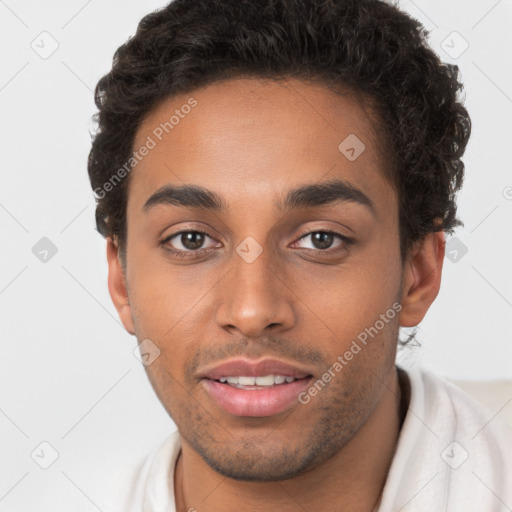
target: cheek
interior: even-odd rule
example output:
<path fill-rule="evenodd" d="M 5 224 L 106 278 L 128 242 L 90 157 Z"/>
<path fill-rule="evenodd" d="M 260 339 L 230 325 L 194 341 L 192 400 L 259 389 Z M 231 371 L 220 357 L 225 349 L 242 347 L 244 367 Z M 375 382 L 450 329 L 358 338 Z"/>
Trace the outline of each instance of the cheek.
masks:
<path fill-rule="evenodd" d="M 380 229 L 365 245 L 350 253 L 345 261 L 338 266 L 303 263 L 283 269 L 294 293 L 285 293 L 284 299 L 295 303 L 293 309 L 298 313 L 295 328 L 307 331 L 314 325 L 323 330 L 328 338 L 333 334 L 337 339 L 348 343 L 366 328 L 371 327 L 393 304 L 399 295 L 401 272 L 398 237 L 389 236 L 391 230 Z M 128 258 L 129 270 L 130 299 L 137 337 L 141 340 L 148 338 L 167 343 L 171 340 L 182 349 L 195 339 L 208 339 L 207 327 L 212 328 L 215 311 L 223 301 L 229 300 L 230 293 L 222 279 L 222 274 L 227 272 L 231 265 L 220 265 L 215 261 L 192 265 L 177 265 L 166 259 L 159 249 L 145 249 L 133 246 Z"/>
<path fill-rule="evenodd" d="M 207 309 L 210 301 L 208 291 L 210 287 L 204 276 L 192 275 L 190 268 L 186 271 L 174 268 L 164 262 L 146 259 L 144 264 L 132 269 L 130 276 L 130 301 L 136 336 L 139 342 L 148 338 L 161 350 L 158 359 L 146 368 L 151 381 L 155 387 L 174 385 L 173 378 L 183 382 L 183 369 L 191 354 L 197 353 L 199 341 L 207 339 L 205 319 L 208 315 Z"/>
<path fill-rule="evenodd" d="M 324 345 L 332 365 L 341 356 L 341 363 L 354 370 L 365 373 L 364 368 L 388 368 L 394 364 L 398 336 L 399 300 L 401 269 L 399 257 L 389 247 L 389 251 L 370 254 L 357 260 L 357 264 L 343 266 L 329 279 L 317 277 L 307 290 L 308 301 L 325 327 L 324 335 L 333 342 Z M 307 324 L 306 317 L 303 324 Z"/>
<path fill-rule="evenodd" d="M 378 252 L 370 252 L 357 254 L 346 264 L 336 269 L 323 267 L 312 268 L 306 280 L 301 283 L 301 290 L 297 293 L 302 297 L 307 297 L 307 303 L 313 311 L 330 326 L 334 326 L 338 333 L 357 335 L 354 331 L 371 325 L 399 299 L 400 293 L 401 267 L 398 255 L 392 252 L 381 251 L 380 247 Z"/>
<path fill-rule="evenodd" d="M 130 300 L 135 323 L 140 335 L 147 336 L 151 333 L 160 337 L 174 328 L 179 324 L 188 324 L 192 322 L 197 309 L 201 307 L 202 298 L 208 294 L 213 276 L 204 269 L 195 271 L 191 266 L 181 266 L 172 265 L 162 257 L 155 257 L 148 253 L 133 257 L 129 275 Z"/>

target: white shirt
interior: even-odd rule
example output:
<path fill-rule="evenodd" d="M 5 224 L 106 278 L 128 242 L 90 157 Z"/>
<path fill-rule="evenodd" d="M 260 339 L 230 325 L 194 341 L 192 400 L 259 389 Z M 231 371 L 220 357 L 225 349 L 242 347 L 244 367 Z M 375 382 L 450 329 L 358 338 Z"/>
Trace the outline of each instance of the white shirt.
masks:
<path fill-rule="evenodd" d="M 503 512 L 512 510 L 512 430 L 458 388 L 428 372 L 416 369 L 407 371 L 411 387 L 410 404 L 399 437 L 394 457 L 385 484 L 378 512 Z M 123 503 L 110 510 L 126 512 L 176 512 L 173 483 L 175 464 L 180 451 L 180 436 L 175 432 L 168 437 L 159 448 L 145 458 L 130 480 L 124 483 Z"/>

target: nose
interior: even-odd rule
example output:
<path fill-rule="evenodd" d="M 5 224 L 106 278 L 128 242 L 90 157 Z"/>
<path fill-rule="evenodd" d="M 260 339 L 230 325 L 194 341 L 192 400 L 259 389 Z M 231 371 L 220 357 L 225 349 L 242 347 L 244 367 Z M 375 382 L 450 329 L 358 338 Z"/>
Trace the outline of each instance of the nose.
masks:
<path fill-rule="evenodd" d="M 219 326 L 225 329 L 238 331 L 245 336 L 252 337 L 268 334 L 269 329 L 280 331 L 288 329 L 294 325 L 295 319 L 295 313 L 293 302 L 294 293 L 287 282 L 286 273 L 282 271 L 282 266 L 273 264 L 264 250 L 253 262 L 246 261 L 235 252 L 231 269 L 227 274 L 220 291 L 220 303 L 216 313 L 216 319 Z"/>

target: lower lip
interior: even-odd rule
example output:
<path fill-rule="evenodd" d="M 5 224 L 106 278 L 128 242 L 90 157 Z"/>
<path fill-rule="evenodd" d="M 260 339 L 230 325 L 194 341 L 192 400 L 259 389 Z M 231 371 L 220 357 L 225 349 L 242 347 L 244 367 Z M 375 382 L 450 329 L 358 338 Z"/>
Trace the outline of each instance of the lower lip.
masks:
<path fill-rule="evenodd" d="M 308 387 L 312 377 L 294 381 L 290 383 L 276 385 L 272 387 L 259 389 L 248 389 L 246 390 L 230 386 L 211 379 L 203 379 L 206 390 L 209 394 L 220 407 L 230 414 L 238 416 L 260 417 L 271 416 L 283 412 L 298 402 L 298 395 Z"/>

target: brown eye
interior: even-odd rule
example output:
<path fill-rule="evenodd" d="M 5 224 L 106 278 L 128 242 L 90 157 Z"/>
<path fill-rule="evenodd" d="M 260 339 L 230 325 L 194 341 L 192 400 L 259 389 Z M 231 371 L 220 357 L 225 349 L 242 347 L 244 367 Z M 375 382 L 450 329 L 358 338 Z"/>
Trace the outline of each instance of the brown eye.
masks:
<path fill-rule="evenodd" d="M 180 241 L 183 246 L 187 249 L 192 250 L 196 250 L 200 248 L 204 242 L 205 234 L 198 232 L 188 232 L 180 234 Z"/>
<path fill-rule="evenodd" d="M 162 243 L 170 251 L 178 254 L 199 251 L 199 250 L 215 246 L 216 241 L 212 239 L 209 235 L 201 231 L 189 230 L 176 233 L 166 238 Z M 203 247 L 208 238 L 213 242 L 209 246 Z"/>
<path fill-rule="evenodd" d="M 325 249 L 329 248 L 332 244 L 335 236 L 331 233 L 321 232 L 316 232 L 311 235 L 312 237 L 311 239 L 314 246 L 318 249 Z"/>
<path fill-rule="evenodd" d="M 296 243 L 299 243 L 310 238 L 312 247 L 306 247 L 302 246 L 301 248 L 313 249 L 314 250 L 326 251 L 326 250 L 350 244 L 352 240 L 338 233 L 333 232 L 329 231 L 315 231 L 307 234 L 300 238 L 300 240 Z M 339 241 L 333 246 L 337 238 Z"/>

